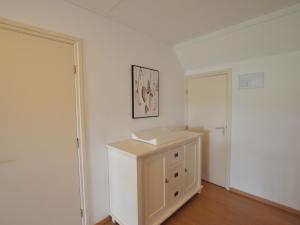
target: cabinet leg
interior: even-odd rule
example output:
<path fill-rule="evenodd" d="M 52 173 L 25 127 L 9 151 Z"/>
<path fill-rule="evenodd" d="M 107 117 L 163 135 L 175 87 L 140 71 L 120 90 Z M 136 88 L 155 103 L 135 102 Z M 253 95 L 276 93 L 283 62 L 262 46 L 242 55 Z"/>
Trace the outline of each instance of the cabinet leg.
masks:
<path fill-rule="evenodd" d="M 202 190 L 203 186 L 204 185 L 200 185 L 200 187 L 197 193 L 200 194 Z"/>

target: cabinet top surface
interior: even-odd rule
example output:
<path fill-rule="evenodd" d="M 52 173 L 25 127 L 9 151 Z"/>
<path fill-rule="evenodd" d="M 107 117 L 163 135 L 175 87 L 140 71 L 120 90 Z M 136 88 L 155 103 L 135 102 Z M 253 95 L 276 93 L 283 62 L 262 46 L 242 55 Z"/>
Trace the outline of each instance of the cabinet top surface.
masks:
<path fill-rule="evenodd" d="M 178 146 L 179 145 L 184 144 L 191 141 L 191 140 L 199 138 L 201 135 L 201 133 L 197 133 L 188 131 L 185 131 L 185 135 L 181 137 L 179 137 L 174 141 L 165 144 L 159 145 L 153 145 L 149 144 L 139 141 L 131 139 L 122 140 L 117 142 L 112 143 L 107 145 L 108 149 L 115 149 L 119 150 L 128 155 L 135 158 L 142 157 L 156 153 L 162 150 Z"/>

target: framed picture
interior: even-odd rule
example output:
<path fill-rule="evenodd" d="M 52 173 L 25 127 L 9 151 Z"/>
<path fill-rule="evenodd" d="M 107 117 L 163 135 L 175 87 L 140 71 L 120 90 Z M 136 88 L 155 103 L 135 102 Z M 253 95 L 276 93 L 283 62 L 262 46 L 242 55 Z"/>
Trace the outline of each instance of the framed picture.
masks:
<path fill-rule="evenodd" d="M 155 117 L 159 117 L 159 71 L 157 70 L 147 68 L 139 66 L 132 65 L 132 118 L 134 119 L 138 118 Z"/>

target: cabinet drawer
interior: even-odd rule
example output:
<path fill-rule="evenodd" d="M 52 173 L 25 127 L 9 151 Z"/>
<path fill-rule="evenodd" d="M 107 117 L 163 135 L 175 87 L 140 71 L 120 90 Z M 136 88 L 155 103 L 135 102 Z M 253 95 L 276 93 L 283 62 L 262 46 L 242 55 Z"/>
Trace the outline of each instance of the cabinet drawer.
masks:
<path fill-rule="evenodd" d="M 175 167 L 169 168 L 168 167 L 166 174 L 166 183 L 170 186 L 178 185 L 183 183 L 184 181 L 184 175 L 183 164 L 180 164 Z"/>
<path fill-rule="evenodd" d="M 181 145 L 181 147 L 179 147 L 169 151 L 167 154 L 166 160 L 167 162 L 167 166 L 170 167 L 174 166 L 178 164 L 182 163 L 183 159 L 184 149 Z"/>
<path fill-rule="evenodd" d="M 180 199 L 182 195 L 183 189 L 182 185 L 178 185 L 173 187 L 172 187 L 168 189 L 167 194 L 167 204 L 170 205 L 174 203 Z"/>

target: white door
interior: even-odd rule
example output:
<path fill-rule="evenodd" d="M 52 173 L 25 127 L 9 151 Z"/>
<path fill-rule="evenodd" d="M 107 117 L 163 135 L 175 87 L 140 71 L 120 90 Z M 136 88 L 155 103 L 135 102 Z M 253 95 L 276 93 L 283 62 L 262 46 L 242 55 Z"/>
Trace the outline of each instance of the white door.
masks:
<path fill-rule="evenodd" d="M 193 188 L 197 185 L 197 176 L 198 174 L 196 170 L 197 168 L 197 158 L 198 160 L 197 151 L 197 144 L 198 143 L 195 142 L 185 145 L 184 150 L 184 174 L 185 172 L 184 178 L 185 176 L 184 183 L 184 190 L 185 192 L 188 191 Z"/>
<path fill-rule="evenodd" d="M 212 183 L 225 187 L 226 183 L 227 155 L 227 110 L 228 101 L 227 103 L 228 95 L 228 76 L 223 74 L 223 75 L 201 77 L 201 76 L 194 77 L 187 79 L 187 122 L 189 128 L 198 128 L 204 131 L 203 141 L 202 170 L 202 178 Z"/>
<path fill-rule="evenodd" d="M 166 161 L 165 154 L 159 154 L 145 159 L 144 164 L 144 173 L 143 171 L 144 186 L 143 184 L 144 190 L 143 192 L 145 200 L 144 203 L 145 208 L 144 214 L 146 218 L 146 224 L 151 224 L 157 217 L 161 215 L 161 212 L 165 209 L 166 205 L 166 178 L 165 174 L 166 168 Z"/>
<path fill-rule="evenodd" d="M 78 155 L 76 141 L 76 96 L 73 71 L 74 59 L 74 50 L 73 45 L 26 33 L 0 28 L 0 144 L 0 225 L 81 225 L 80 204 L 80 196 Z"/>

